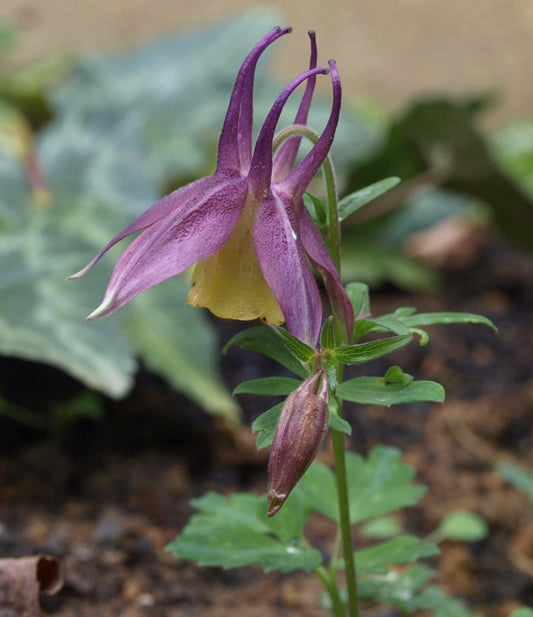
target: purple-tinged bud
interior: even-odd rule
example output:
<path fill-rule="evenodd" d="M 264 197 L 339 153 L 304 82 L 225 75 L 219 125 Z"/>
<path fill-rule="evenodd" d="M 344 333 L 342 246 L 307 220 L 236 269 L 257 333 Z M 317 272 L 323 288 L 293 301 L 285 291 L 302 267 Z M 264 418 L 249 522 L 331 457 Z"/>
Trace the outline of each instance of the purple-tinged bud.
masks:
<path fill-rule="evenodd" d="M 316 456 L 327 430 L 329 414 L 328 407 L 329 394 L 324 370 L 320 370 L 301 383 L 298 388 L 288 396 L 283 407 L 274 437 L 269 460 L 269 489 L 268 494 L 269 508 L 266 516 L 273 516 L 281 507 L 292 490 Z"/>

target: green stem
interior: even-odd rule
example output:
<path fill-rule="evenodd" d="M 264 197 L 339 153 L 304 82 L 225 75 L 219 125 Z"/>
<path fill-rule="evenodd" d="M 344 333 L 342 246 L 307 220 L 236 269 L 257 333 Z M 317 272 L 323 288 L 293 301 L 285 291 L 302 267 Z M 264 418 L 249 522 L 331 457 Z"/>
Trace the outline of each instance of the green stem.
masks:
<path fill-rule="evenodd" d="M 332 605 L 333 614 L 337 617 L 345 617 L 344 606 L 337 587 L 333 578 L 330 577 L 323 566 L 319 566 L 315 571 L 316 575 L 320 578 L 329 595 Z"/>
<path fill-rule="evenodd" d="M 343 557 L 345 565 L 345 572 L 348 601 L 348 613 L 350 617 L 359 617 L 359 612 L 356 571 L 355 565 L 351 523 L 350 518 L 348 492 L 347 476 L 346 471 L 344 437 L 340 431 L 333 430 L 332 433 L 335 463 L 335 473 L 337 485 L 339 512 L 339 525 L 342 537 Z"/>
<path fill-rule="evenodd" d="M 357 582 L 350 517 L 345 455 L 344 437 L 340 431 L 332 430 L 339 509 L 339 525 L 345 570 L 348 601 L 348 613 L 350 617 L 359 617 Z M 333 261 L 340 273 L 340 260 L 341 236 L 336 183 L 332 161 L 328 154 L 322 165 L 326 186 L 327 208 L 327 225 L 325 240 Z M 284 140 L 296 134 L 307 138 L 315 144 L 319 138 L 317 133 L 303 125 L 294 125 L 282 131 L 276 136 L 273 146 L 274 152 Z M 329 574 L 324 570 L 321 574 L 317 572 L 328 590 L 334 606 L 336 615 L 344 615 L 344 609 L 340 612 L 333 599 L 333 594 L 340 599 L 334 576 L 335 569 L 332 561 Z M 340 322 L 338 316 L 334 314 L 336 335 L 339 342 L 348 344 L 346 328 Z M 342 380 L 342 365 L 338 365 L 337 378 L 339 384 Z M 338 412 L 342 417 L 342 402 L 338 400 Z"/>

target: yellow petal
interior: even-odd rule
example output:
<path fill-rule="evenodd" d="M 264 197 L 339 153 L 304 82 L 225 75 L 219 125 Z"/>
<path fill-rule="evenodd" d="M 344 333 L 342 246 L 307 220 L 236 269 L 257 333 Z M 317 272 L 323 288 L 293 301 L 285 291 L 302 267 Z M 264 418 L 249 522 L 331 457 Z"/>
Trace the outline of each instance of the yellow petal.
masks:
<path fill-rule="evenodd" d="M 278 304 L 263 276 L 253 247 L 252 230 L 255 217 L 255 210 L 251 201 L 247 201 L 240 217 L 229 239 L 219 251 L 210 257 L 196 264 L 193 275 L 191 287 L 187 299 L 190 304 L 196 307 L 206 307 L 217 317 L 240 320 L 250 320 L 261 318 L 267 323 L 282 324 L 284 319 Z"/>

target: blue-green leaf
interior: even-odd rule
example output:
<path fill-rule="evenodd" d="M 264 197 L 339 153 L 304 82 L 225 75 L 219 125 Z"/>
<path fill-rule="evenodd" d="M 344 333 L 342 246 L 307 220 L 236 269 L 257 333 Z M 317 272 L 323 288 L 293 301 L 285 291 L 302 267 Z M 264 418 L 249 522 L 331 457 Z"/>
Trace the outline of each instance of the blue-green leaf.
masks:
<path fill-rule="evenodd" d="M 222 382 L 218 369 L 219 349 L 214 331 L 209 325 L 205 315 L 187 304 L 186 295 L 189 285 L 183 277 L 175 277 L 140 295 L 132 304 L 128 317 L 123 326 L 133 347 L 147 367 L 166 378 L 168 382 L 197 402 L 208 412 L 235 420 L 239 414 L 239 407 Z M 175 316 L 179 313 L 179 321 Z"/>

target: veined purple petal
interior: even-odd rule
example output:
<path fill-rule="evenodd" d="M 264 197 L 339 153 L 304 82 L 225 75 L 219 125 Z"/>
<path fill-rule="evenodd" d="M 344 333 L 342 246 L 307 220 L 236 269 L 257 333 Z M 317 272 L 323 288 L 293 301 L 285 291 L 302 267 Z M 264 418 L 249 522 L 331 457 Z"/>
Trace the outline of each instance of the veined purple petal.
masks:
<path fill-rule="evenodd" d="M 330 300 L 332 304 L 332 308 L 339 319 L 345 326 L 348 340 L 352 339 L 354 320 L 353 308 L 340 279 L 339 273 L 325 245 L 321 235 L 312 218 L 302 203 L 298 215 L 298 232 L 305 251 L 313 266 L 322 277 Z"/>
<path fill-rule="evenodd" d="M 284 191 L 299 197 L 301 196 L 326 157 L 332 144 L 339 118 L 341 103 L 341 84 L 338 72 L 334 60 L 329 60 L 329 65 L 332 83 L 333 95 L 332 108 L 329 120 L 320 137 L 317 142 L 306 156 L 288 175 L 285 179 L 280 182 L 283 187 Z"/>
<path fill-rule="evenodd" d="M 277 152 L 273 164 L 273 171 L 272 175 L 274 182 L 286 176 L 290 171 L 294 165 L 302 137 L 296 136 L 288 139 L 283 143 Z M 316 82 L 316 75 L 314 75 L 307 80 L 306 87 L 301 102 L 294 120 L 294 124 L 305 125 L 307 122 L 308 115 L 311 104 Z M 317 65 L 317 49 L 315 32 L 311 29 L 308 33 L 311 45 L 311 49 L 309 69 L 314 69 Z"/>
<path fill-rule="evenodd" d="M 273 193 L 263 200 L 257 214 L 253 232 L 254 247 L 262 272 L 280 307 L 286 322 L 288 331 L 308 344 L 314 346 L 318 339 L 322 316 L 322 309 L 319 291 L 306 259 L 302 246 L 298 239 L 294 209 L 290 201 L 286 201 L 280 196 Z"/>
<path fill-rule="evenodd" d="M 270 188 L 272 172 L 272 145 L 275 129 L 283 108 L 288 98 L 297 87 L 304 81 L 309 78 L 318 74 L 325 74 L 329 71 L 323 67 L 306 70 L 285 87 L 277 98 L 267 116 L 257 139 L 248 176 L 250 180 L 250 185 L 257 198 L 261 198 L 269 192 Z"/>
<path fill-rule="evenodd" d="M 218 150 L 218 161 L 217 170 L 232 168 L 241 170 L 248 169 L 251 156 L 252 124 L 252 103 L 254 76 L 257 63 L 261 55 L 269 45 L 285 34 L 291 32 L 292 28 L 285 28 L 275 27 L 257 43 L 245 59 L 238 73 L 230 99 L 219 141 Z"/>
<path fill-rule="evenodd" d="M 176 190 L 154 204 L 111 239 L 108 243 L 83 269 L 74 274 L 67 277 L 68 280 L 79 278 L 85 274 L 110 248 L 129 235 L 149 227 L 177 210 L 184 215 L 196 206 L 197 202 L 205 198 L 220 186 L 220 180 L 211 176 L 198 180 Z"/>
<path fill-rule="evenodd" d="M 245 177 L 220 183 L 209 192 L 201 202 L 195 202 L 195 207 L 188 208 L 185 212 L 179 211 L 159 221 L 147 229 L 133 241 L 119 259 L 113 271 L 102 303 L 87 319 L 92 319 L 110 314 L 115 311 L 140 293 L 162 281 L 183 271 L 193 264 L 212 255 L 221 248 L 231 235 L 245 202 L 248 188 Z"/>

